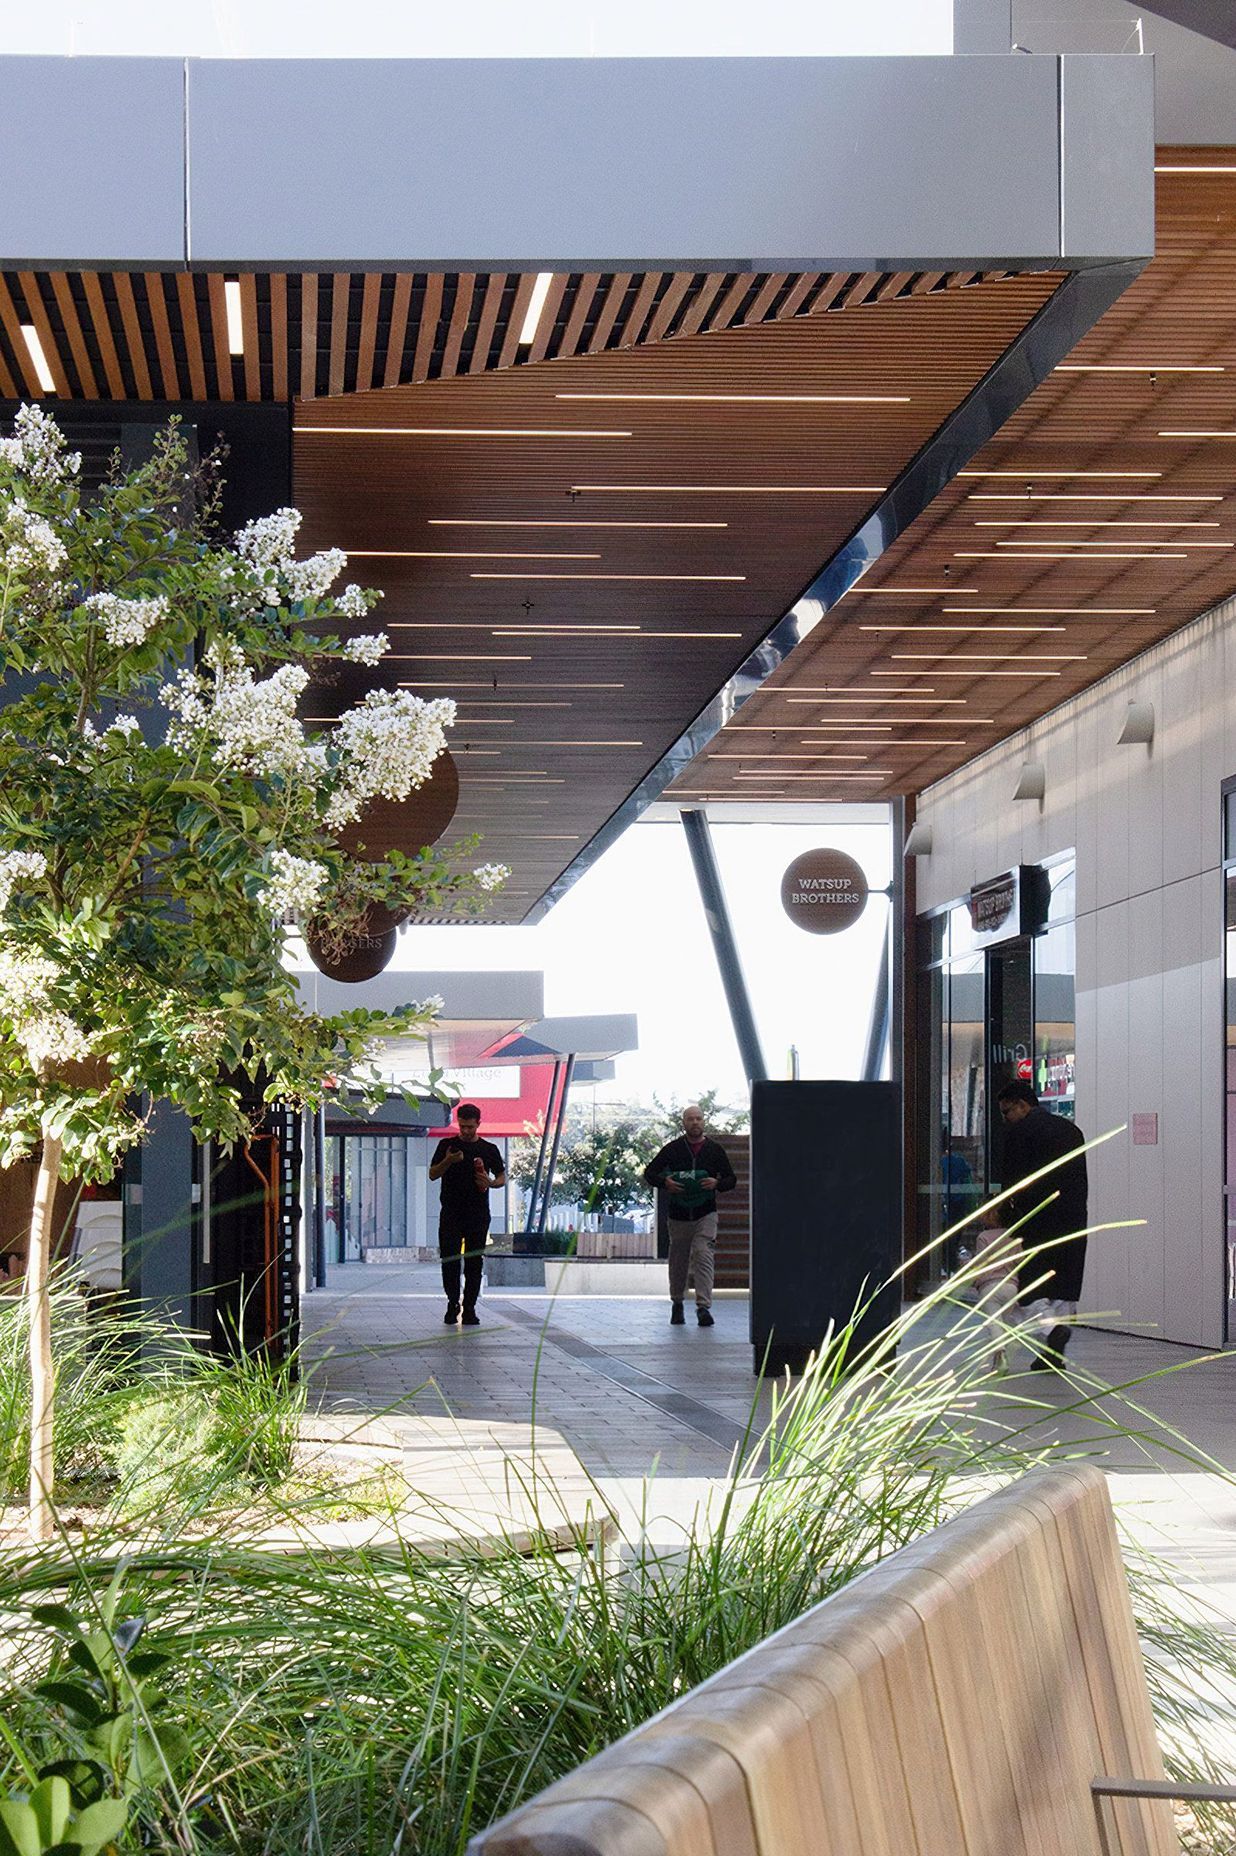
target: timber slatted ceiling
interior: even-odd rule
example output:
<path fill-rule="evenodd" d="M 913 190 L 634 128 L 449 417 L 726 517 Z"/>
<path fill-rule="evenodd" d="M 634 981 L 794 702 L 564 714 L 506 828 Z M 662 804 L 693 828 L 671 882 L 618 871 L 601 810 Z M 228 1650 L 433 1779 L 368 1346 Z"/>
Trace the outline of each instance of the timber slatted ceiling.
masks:
<path fill-rule="evenodd" d="M 483 858 L 510 863 L 515 874 L 488 919 L 517 920 L 582 850 L 947 417 L 1049 298 L 1059 278 L 1033 274 L 947 290 L 862 291 L 861 306 L 837 291 L 827 311 L 744 325 L 767 284 L 709 278 L 704 333 L 471 374 L 466 337 L 460 341 L 460 376 L 300 404 L 294 438 L 294 499 L 305 515 L 304 544 L 347 549 L 352 577 L 383 589 L 383 605 L 359 630 L 385 629 L 395 650 L 376 672 L 350 668 L 313 695 L 313 713 L 329 716 L 371 684 L 455 697 L 460 715 L 450 741 L 462 780 L 457 828 L 484 834 Z M 460 294 L 443 284 L 436 324 L 450 328 Z M 330 317 L 331 284 L 321 279 L 318 315 Z M 582 350 L 596 339 L 583 319 L 574 336 Z M 623 303 L 644 289 L 634 276 L 622 284 Z M 656 316 L 655 292 L 645 293 L 644 317 Z M 728 328 L 707 323 L 727 303 Z M 471 280 L 471 308 L 487 294 Z M 575 314 L 564 293 L 557 318 Z"/>
<path fill-rule="evenodd" d="M 38 397 L 40 385 L 20 327 L 35 327 L 61 398 L 175 401 L 284 399 L 355 392 L 625 348 L 684 335 L 756 325 L 907 296 L 951 291 L 983 280 L 974 273 L 630 273 L 557 274 L 533 345 L 521 349 L 518 338 L 534 279 L 522 274 L 374 273 L 240 275 L 243 353 L 229 353 L 222 273 L 0 272 L 0 397 Z"/>
<path fill-rule="evenodd" d="M 1076 349 L 866 577 L 831 613 L 665 796 L 874 800 L 926 787 L 1099 679 L 1236 591 L 1236 439 L 1162 436 L 1180 432 L 1236 432 L 1236 172 L 1170 172 L 1236 166 L 1232 148 L 1161 149 L 1157 157 L 1157 255 Z"/>

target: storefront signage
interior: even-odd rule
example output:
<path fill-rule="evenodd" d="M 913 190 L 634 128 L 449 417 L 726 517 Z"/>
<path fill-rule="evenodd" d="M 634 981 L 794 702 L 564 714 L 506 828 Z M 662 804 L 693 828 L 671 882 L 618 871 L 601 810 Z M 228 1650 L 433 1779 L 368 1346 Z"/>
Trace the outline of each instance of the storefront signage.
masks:
<path fill-rule="evenodd" d="M 830 848 L 805 852 L 794 860 L 786 870 L 781 881 L 781 902 L 789 918 L 806 931 L 817 934 L 833 934 L 848 928 L 862 916 L 868 897 L 868 883 L 861 866 L 845 853 Z"/>
<path fill-rule="evenodd" d="M 991 946 L 1026 935 L 1040 934 L 1045 926 L 1050 887 L 1046 871 L 1040 866 L 1020 866 L 974 886 L 967 900 L 975 941 L 980 946 Z"/>

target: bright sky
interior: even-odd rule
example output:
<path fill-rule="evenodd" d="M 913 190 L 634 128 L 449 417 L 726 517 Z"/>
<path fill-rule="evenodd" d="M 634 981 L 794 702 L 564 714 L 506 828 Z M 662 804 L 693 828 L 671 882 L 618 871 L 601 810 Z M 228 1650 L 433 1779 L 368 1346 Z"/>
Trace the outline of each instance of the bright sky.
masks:
<path fill-rule="evenodd" d="M 614 1084 L 598 1086 L 598 1100 L 686 1099 L 714 1087 L 730 1102 L 746 1101 L 746 1085 L 680 822 L 632 826 L 536 927 L 417 928 L 401 936 L 391 968 L 432 971 L 542 969 L 547 1014 L 635 1012 L 639 1020 L 639 1050 L 619 1060 Z M 886 824 L 724 824 L 713 818 L 711 832 L 769 1073 L 785 1076 L 791 1043 L 798 1046 L 803 1077 L 855 1078 L 860 1072 L 888 907 L 884 896 L 871 896 L 861 921 L 838 935 L 818 937 L 792 925 L 780 905 L 780 880 L 787 865 L 804 850 L 827 847 L 845 850 L 861 864 L 873 888 L 889 882 L 892 838 Z"/>
<path fill-rule="evenodd" d="M 952 47 L 952 0 L 763 0 L 630 0 L 620 7 L 593 5 L 584 0 L 478 0 L 457 8 L 418 0 L 402 5 L 389 0 L 206 0 L 43 0 L 43 5 L 6 9 L 4 53 L 241 57 L 467 57 L 950 54 Z"/>

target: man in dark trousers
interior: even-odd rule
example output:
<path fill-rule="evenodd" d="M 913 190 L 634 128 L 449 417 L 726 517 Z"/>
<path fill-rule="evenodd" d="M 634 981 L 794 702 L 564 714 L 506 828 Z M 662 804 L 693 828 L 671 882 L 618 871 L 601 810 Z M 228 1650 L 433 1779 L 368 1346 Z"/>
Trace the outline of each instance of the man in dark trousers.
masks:
<path fill-rule="evenodd" d="M 1033 1369 L 1060 1368 L 1072 1329 L 1065 1323 L 1075 1315 L 1082 1288 L 1087 1246 L 1088 1184 L 1083 1135 L 1074 1122 L 1046 1111 L 1029 1082 L 1015 1080 L 998 1091 L 998 1106 L 1004 1122 L 1003 1185 L 1014 1189 L 1004 1218 L 1010 1224 L 1026 1219 L 1017 1232 L 1026 1251 L 1048 1243 L 1051 1247 L 1027 1259 L 1018 1271 L 1022 1305 L 1044 1304 L 1042 1315 L 1048 1325 L 1041 1352 L 1034 1360 Z M 1022 1188 L 1021 1182 L 1056 1161 L 1052 1171 Z"/>
<path fill-rule="evenodd" d="M 443 1284 L 448 1306 L 443 1320 L 450 1326 L 461 1320 L 461 1257 L 463 1286 L 462 1324 L 479 1326 L 476 1305 L 482 1278 L 483 1258 L 490 1221 L 489 1190 L 505 1186 L 506 1176 L 502 1155 L 495 1145 L 479 1137 L 480 1111 L 474 1104 L 459 1104 L 456 1115 L 458 1133 L 446 1136 L 437 1145 L 429 1169 L 429 1180 L 442 1180 L 439 1243 Z"/>
<path fill-rule="evenodd" d="M 669 1255 L 668 1262 L 672 1325 L 684 1325 L 684 1303 L 689 1273 L 694 1276 L 697 1322 L 702 1329 L 715 1325 L 711 1310 L 717 1228 L 716 1193 L 732 1190 L 737 1181 L 724 1147 L 706 1136 L 703 1111 L 693 1103 L 682 1110 L 683 1135 L 664 1145 L 645 1170 L 643 1179 L 654 1188 L 665 1188 L 668 1200 Z"/>

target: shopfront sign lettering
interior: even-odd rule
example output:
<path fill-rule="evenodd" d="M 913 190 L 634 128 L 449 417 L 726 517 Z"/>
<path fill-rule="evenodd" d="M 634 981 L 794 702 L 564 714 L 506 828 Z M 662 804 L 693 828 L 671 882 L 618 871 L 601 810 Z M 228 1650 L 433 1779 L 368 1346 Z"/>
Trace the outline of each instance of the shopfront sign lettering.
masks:
<path fill-rule="evenodd" d="M 844 852 L 827 849 L 805 852 L 793 861 L 781 879 L 781 897 L 783 906 L 790 919 L 807 931 L 818 934 L 836 933 L 852 925 L 862 914 L 868 900 L 868 883 L 861 866 Z"/>
<path fill-rule="evenodd" d="M 1046 872 L 1041 866 L 1019 866 L 1014 869 L 975 885 L 969 893 L 967 904 L 975 941 L 980 946 L 994 946 L 1021 936 L 1041 933 L 1046 925 L 1050 886 Z"/>

